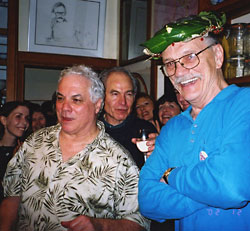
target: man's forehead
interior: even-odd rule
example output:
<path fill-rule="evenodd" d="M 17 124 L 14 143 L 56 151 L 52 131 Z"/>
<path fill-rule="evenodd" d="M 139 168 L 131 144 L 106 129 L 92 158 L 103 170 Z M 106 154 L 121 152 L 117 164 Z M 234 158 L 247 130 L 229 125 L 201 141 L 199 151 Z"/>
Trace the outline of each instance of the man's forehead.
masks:
<path fill-rule="evenodd" d="M 184 42 L 180 42 L 174 43 L 168 46 L 162 53 L 162 57 L 163 63 L 167 58 L 168 60 L 169 56 L 177 54 L 177 52 L 182 55 L 189 54 L 193 52 L 196 52 L 196 50 L 203 47 L 204 39 L 198 38 L 197 38 L 190 41 Z M 171 56 L 170 58 L 172 58 Z M 178 56 L 177 58 L 179 58 Z"/>
<path fill-rule="evenodd" d="M 55 8 L 55 11 L 63 11 L 64 13 L 65 9 L 63 6 L 59 6 Z"/>
<path fill-rule="evenodd" d="M 106 83 L 106 87 L 108 88 L 118 86 L 116 87 L 121 86 L 125 86 L 129 88 L 133 89 L 133 85 L 132 81 L 129 76 L 128 77 L 125 73 L 119 72 L 114 72 L 110 74 L 107 79 Z"/>

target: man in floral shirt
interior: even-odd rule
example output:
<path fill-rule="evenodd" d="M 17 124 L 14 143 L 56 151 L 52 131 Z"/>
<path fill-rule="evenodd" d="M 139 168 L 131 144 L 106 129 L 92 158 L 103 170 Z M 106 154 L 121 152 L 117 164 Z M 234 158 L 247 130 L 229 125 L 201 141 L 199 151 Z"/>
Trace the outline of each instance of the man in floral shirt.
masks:
<path fill-rule="evenodd" d="M 59 124 L 48 128 L 44 128 L 33 134 L 26 141 L 10 162 L 4 180 L 5 198 L 0 209 L 0 231 L 8 230 L 17 222 L 17 230 L 55 231 L 64 230 L 105 230 L 109 231 L 116 230 L 127 230 L 136 231 L 149 229 L 149 222 L 138 211 L 137 191 L 138 175 L 138 169 L 127 151 L 106 133 L 102 122 L 97 122 L 96 118 L 102 106 L 104 94 L 104 88 L 97 76 L 90 68 L 81 65 L 66 69 L 61 74 L 58 85 L 56 107 Z"/>

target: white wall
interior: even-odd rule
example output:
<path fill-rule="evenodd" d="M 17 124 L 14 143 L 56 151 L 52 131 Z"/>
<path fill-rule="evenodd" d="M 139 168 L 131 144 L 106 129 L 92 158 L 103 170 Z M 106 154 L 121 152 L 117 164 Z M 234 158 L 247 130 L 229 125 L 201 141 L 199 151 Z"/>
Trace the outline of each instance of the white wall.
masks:
<path fill-rule="evenodd" d="M 118 50 L 119 40 L 119 12 L 120 12 L 119 8 L 120 8 L 118 0 L 106 0 L 106 20 L 105 24 L 104 45 L 104 58 L 111 59 L 118 59 L 118 54 L 119 48 Z M 30 0 L 19 0 L 19 51 L 27 51 L 28 45 L 28 35 L 29 15 L 29 6 Z"/>
<path fill-rule="evenodd" d="M 141 61 L 133 64 L 127 65 L 124 67 L 131 72 L 136 72 L 140 74 L 143 78 L 147 87 L 149 95 L 150 93 L 150 81 L 151 65 L 151 61 L 149 60 L 144 60 L 146 61 Z"/>
<path fill-rule="evenodd" d="M 105 31 L 104 48 L 104 57 L 107 58 L 114 59 L 118 59 L 119 55 L 119 35 L 120 21 L 119 23 L 120 15 L 120 5 L 118 0 L 107 0 L 106 17 Z"/>
<path fill-rule="evenodd" d="M 232 24 L 235 23 L 250 23 L 250 13 L 248 14 L 247 14 L 232 20 L 231 22 Z"/>

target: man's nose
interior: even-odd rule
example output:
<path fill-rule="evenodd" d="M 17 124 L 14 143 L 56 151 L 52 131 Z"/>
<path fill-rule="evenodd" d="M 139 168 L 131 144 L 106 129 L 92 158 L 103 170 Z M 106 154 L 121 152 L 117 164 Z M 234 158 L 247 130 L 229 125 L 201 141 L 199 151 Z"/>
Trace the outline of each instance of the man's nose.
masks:
<path fill-rule="evenodd" d="M 62 110 L 70 110 L 71 106 L 69 101 L 68 100 L 64 100 L 62 104 Z"/>
<path fill-rule="evenodd" d="M 126 103 L 126 96 L 125 95 L 121 95 L 119 99 L 120 104 L 125 105 L 126 105 L 127 101 Z"/>
<path fill-rule="evenodd" d="M 181 76 L 185 74 L 189 71 L 187 68 L 183 67 L 183 65 L 179 62 L 181 61 L 177 62 L 176 61 L 176 65 L 175 69 L 176 67 L 175 76 Z"/>

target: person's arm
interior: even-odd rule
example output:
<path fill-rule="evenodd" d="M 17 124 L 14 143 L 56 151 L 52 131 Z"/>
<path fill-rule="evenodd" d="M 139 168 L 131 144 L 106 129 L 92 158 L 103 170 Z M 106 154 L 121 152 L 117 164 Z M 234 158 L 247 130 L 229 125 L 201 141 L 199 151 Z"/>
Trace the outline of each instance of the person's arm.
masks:
<path fill-rule="evenodd" d="M 171 149 L 167 141 L 169 140 L 166 133 L 167 129 L 163 129 L 162 133 L 160 134 L 159 139 L 156 139 L 156 144 L 155 149 L 153 153 L 148 159 L 140 172 L 139 187 L 139 205 L 142 215 L 157 221 L 162 222 L 168 219 L 178 219 L 189 215 L 202 208 L 207 207 L 207 206 L 196 201 L 191 199 L 165 183 L 161 181 L 163 173 L 170 167 L 168 161 L 168 153 L 166 153 L 166 150 L 171 150 Z"/>
<path fill-rule="evenodd" d="M 16 223 L 17 219 L 18 209 L 20 201 L 20 197 L 6 197 L 2 202 L 0 208 L 0 230 L 3 231 L 9 231 L 14 230 Z"/>
<path fill-rule="evenodd" d="M 153 153 L 148 159 L 140 172 L 139 187 L 139 197 L 138 195 L 140 212 L 146 217 L 150 218 L 159 222 L 163 222 L 167 219 L 178 219 L 189 215 L 200 209 L 207 207 L 207 205 L 198 202 L 180 193 L 175 189 L 165 183 L 161 181 L 163 173 L 170 167 L 166 159 L 167 153 L 157 144 Z"/>
<path fill-rule="evenodd" d="M 168 178 L 169 185 L 180 193 L 185 195 L 207 205 L 226 209 L 231 208 L 240 208 L 248 203 L 250 195 L 250 183 L 249 179 L 250 173 L 250 134 L 250 121 L 249 116 L 250 112 L 249 93 L 246 95 L 234 95 L 236 101 L 230 102 L 223 109 L 223 121 L 215 111 L 213 116 L 218 118 L 220 122 L 214 123 L 214 120 L 210 120 L 209 125 L 212 129 L 205 132 L 204 136 L 208 134 L 212 139 L 204 145 L 204 152 L 206 150 L 207 158 L 193 166 L 184 166 L 174 169 L 170 174 Z M 220 129 L 220 133 L 216 133 L 216 129 Z"/>
<path fill-rule="evenodd" d="M 96 231 L 118 231 L 116 230 L 123 231 L 140 231 L 144 230 L 144 228 L 135 222 L 124 219 L 117 220 L 113 219 L 107 219 L 91 218 L 87 216 L 82 215 L 70 221 L 66 221 L 62 222 L 62 226 L 69 229 L 73 231 L 77 230 Z"/>

